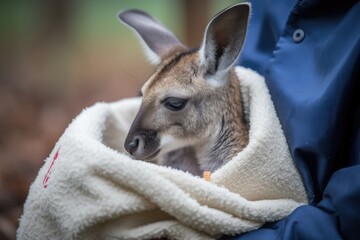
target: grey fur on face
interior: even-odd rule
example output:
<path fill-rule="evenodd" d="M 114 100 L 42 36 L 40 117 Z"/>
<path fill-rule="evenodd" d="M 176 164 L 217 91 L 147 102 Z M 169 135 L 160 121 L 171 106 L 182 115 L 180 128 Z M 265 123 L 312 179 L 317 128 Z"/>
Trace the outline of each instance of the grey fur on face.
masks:
<path fill-rule="evenodd" d="M 209 23 L 206 29 L 204 39 L 200 48 L 189 50 L 168 30 L 151 16 L 139 10 L 132 10 L 121 12 L 118 18 L 137 32 L 145 47 L 147 55 L 156 59 L 158 64 L 154 73 L 145 83 L 142 89 L 143 100 L 139 111 L 131 127 L 125 142 L 125 147 L 129 153 L 138 159 L 145 160 L 159 159 L 158 164 L 168 165 L 190 171 L 194 174 L 204 171 L 214 171 L 228 161 L 246 146 L 248 139 L 248 130 L 244 121 L 241 96 L 239 82 L 232 67 L 240 53 L 245 37 L 250 8 L 249 4 L 237 4 L 216 15 Z M 174 160 L 175 156 L 181 156 L 177 161 L 186 161 L 185 165 Z M 182 153 L 173 151 L 183 151 Z"/>

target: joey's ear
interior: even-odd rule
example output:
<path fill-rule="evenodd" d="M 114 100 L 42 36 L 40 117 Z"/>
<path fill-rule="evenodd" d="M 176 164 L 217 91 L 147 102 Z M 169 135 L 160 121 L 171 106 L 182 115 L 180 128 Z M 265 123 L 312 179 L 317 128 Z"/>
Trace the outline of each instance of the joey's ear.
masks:
<path fill-rule="evenodd" d="M 246 3 L 241 3 L 230 7 L 224 10 L 214 17 L 209 23 L 206 29 L 204 39 L 200 51 L 200 64 L 205 68 L 205 79 L 211 79 L 216 84 L 221 84 L 221 79 L 232 66 L 238 58 L 245 38 L 247 27 L 250 10 L 250 4 Z"/>
<path fill-rule="evenodd" d="M 151 63 L 156 64 L 160 63 L 162 57 L 173 50 L 178 49 L 187 49 L 177 38 L 173 33 L 168 30 L 156 20 L 145 12 L 138 10 L 127 10 L 119 13 L 118 18 L 124 23 L 133 29 L 139 35 L 140 39 L 143 44 L 146 54 Z"/>

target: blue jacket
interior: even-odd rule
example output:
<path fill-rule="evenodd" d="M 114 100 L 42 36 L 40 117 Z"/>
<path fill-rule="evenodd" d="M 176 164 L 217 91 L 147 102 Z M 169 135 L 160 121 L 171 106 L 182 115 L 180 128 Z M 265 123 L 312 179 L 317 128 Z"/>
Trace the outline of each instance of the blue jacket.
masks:
<path fill-rule="evenodd" d="M 226 237 L 222 239 L 268 239 L 360 239 L 360 2 L 347 0 L 338 1 L 328 0 L 276 0 L 253 0 L 252 5 L 253 13 L 250 21 L 248 33 L 239 64 L 253 69 L 264 75 L 272 97 L 293 158 L 302 176 L 308 196 L 309 205 L 300 207 L 285 219 L 274 223 L 267 223 L 260 229 L 235 237 Z"/>

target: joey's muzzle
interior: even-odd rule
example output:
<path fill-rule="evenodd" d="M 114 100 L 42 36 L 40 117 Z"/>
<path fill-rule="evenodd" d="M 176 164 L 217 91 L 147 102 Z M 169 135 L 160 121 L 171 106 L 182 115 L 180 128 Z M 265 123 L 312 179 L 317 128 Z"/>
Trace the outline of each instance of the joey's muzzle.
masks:
<path fill-rule="evenodd" d="M 159 150 L 160 141 L 155 130 L 143 130 L 131 131 L 130 129 L 130 131 L 125 141 L 125 142 L 124 146 L 127 152 L 137 159 L 144 160 L 150 160 L 154 158 L 159 153 L 160 149 Z"/>

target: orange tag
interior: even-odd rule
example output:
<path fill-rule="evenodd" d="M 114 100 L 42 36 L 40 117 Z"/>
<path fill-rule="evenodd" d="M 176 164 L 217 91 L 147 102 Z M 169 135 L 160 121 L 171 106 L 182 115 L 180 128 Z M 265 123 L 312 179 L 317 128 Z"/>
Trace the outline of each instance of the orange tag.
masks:
<path fill-rule="evenodd" d="M 204 171 L 203 176 L 203 177 L 206 181 L 210 181 L 211 176 L 211 172 L 209 171 Z"/>

